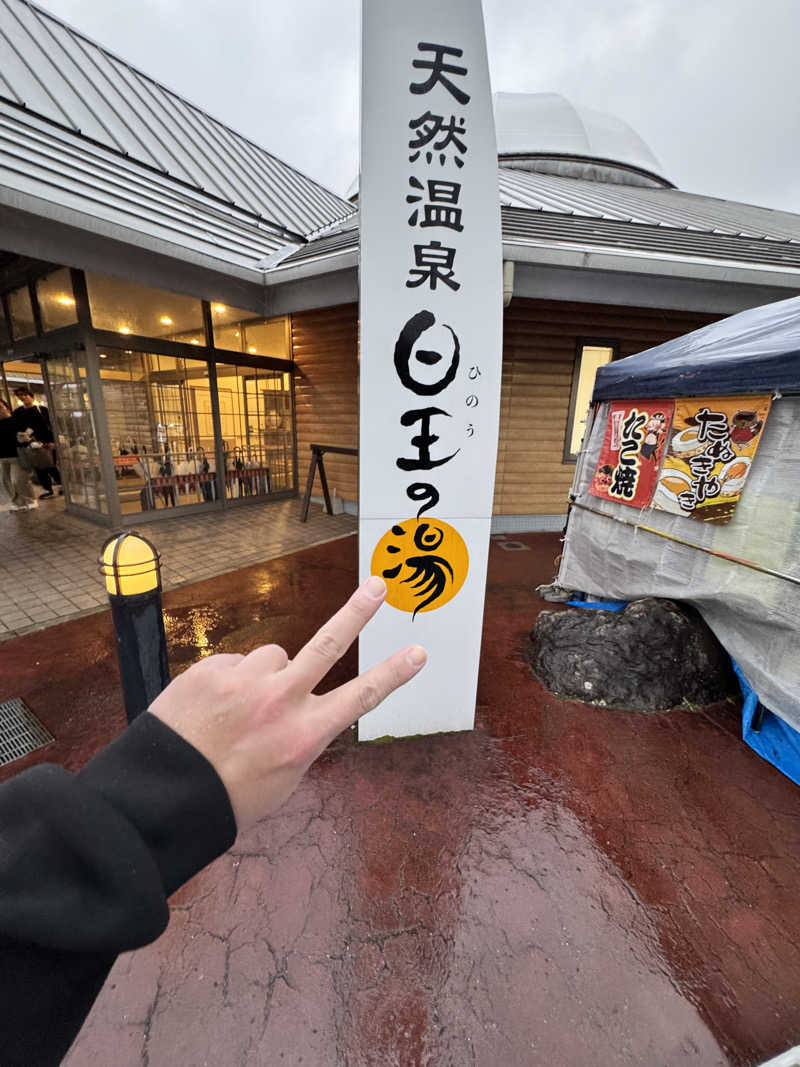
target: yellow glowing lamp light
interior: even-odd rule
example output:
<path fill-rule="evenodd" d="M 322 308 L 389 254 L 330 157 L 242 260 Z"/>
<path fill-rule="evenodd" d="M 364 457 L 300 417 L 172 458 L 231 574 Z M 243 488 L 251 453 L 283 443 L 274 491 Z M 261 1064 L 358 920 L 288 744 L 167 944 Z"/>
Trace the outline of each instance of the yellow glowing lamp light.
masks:
<path fill-rule="evenodd" d="M 133 532 L 113 536 L 105 544 L 99 561 L 101 572 L 105 578 L 106 588 L 110 595 L 133 596 L 153 591 L 161 588 L 160 566 L 160 557 L 156 547 L 140 534 Z"/>

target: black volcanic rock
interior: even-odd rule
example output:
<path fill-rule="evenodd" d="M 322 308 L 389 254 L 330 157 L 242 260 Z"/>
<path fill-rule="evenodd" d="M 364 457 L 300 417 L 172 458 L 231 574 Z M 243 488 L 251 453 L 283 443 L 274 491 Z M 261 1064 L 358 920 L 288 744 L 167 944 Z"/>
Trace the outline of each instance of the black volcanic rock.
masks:
<path fill-rule="evenodd" d="M 620 613 L 575 608 L 541 613 L 532 631 L 531 666 L 546 687 L 561 697 L 638 711 L 655 712 L 686 703 L 703 706 L 721 700 L 737 690 L 729 656 L 697 611 L 690 606 L 666 599 L 648 598 L 633 601 Z"/>

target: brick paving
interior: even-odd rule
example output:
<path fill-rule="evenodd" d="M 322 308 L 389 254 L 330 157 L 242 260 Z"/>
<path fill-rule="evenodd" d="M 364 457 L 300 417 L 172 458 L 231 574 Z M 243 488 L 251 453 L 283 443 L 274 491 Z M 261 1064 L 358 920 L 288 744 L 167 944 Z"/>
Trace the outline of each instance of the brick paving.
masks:
<path fill-rule="evenodd" d="M 43 501 L 37 510 L 29 512 L 0 511 L 0 641 L 109 607 L 96 559 L 109 531 L 65 512 L 62 500 Z M 348 515 L 328 516 L 315 504 L 305 524 L 298 522 L 299 500 L 283 501 L 239 507 L 208 515 L 183 516 L 156 524 L 142 523 L 140 529 L 160 550 L 165 590 L 204 579 L 352 534 L 357 530 L 357 519 Z"/>

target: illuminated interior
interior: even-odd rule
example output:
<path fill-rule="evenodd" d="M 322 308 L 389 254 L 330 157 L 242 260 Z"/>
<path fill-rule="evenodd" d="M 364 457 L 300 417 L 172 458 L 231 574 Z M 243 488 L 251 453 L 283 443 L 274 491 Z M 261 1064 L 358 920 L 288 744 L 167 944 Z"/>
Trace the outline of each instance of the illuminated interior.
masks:
<path fill-rule="evenodd" d="M 6 290 L 0 303 L 0 345 L 20 344 L 37 354 L 3 361 L 0 385 L 13 402 L 13 389 L 23 383 L 32 389 L 37 402 L 49 407 L 68 504 L 106 516 L 119 505 L 119 514 L 151 517 L 168 510 L 195 506 L 203 510 L 247 499 L 261 498 L 295 489 L 294 426 L 289 317 L 269 318 L 213 300 L 205 308 L 201 299 L 85 271 L 88 318 L 97 353 L 96 372 L 87 373 L 86 353 L 77 335 L 65 331 L 78 325 L 81 288 L 68 268 L 55 268 Z M 100 408 L 108 439 L 100 441 L 92 397 Z M 57 330 L 70 344 L 46 341 Z M 36 349 L 41 334 L 43 361 Z M 105 481 L 113 472 L 113 490 Z"/>
<path fill-rule="evenodd" d="M 110 348 L 102 352 L 100 375 L 121 507 L 124 514 L 217 502 L 224 469 L 224 489 L 226 500 L 263 496 L 294 487 L 291 385 L 289 372 L 216 363 L 220 437 L 214 434 L 211 378 L 207 361 Z"/>

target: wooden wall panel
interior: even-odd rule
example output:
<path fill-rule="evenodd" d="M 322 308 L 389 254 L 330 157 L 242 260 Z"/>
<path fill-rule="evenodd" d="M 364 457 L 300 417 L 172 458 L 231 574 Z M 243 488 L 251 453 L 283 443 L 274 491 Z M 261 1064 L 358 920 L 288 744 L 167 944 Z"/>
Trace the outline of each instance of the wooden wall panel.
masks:
<path fill-rule="evenodd" d="M 298 489 L 304 491 L 311 456 L 309 446 L 312 442 L 347 447 L 358 447 L 358 327 L 357 304 L 349 304 L 318 310 L 291 315 L 293 358 L 295 362 L 295 394 L 298 461 Z M 325 456 L 325 468 L 331 492 L 335 488 L 342 499 L 353 502 L 358 499 L 358 458 L 330 454 Z M 321 497 L 322 489 L 317 476 L 313 493 Z"/>
<path fill-rule="evenodd" d="M 504 317 L 504 350 L 494 514 L 563 514 L 567 499 L 575 464 L 562 462 L 578 340 L 617 342 L 622 356 L 633 354 L 703 326 L 719 317 L 685 312 L 514 298 Z M 292 345 L 296 367 L 295 384 L 298 455 L 298 486 L 304 489 L 312 442 L 358 447 L 358 332 L 357 305 L 350 304 L 292 315 Z M 357 501 L 357 460 L 330 456 L 325 459 L 330 483 L 345 500 Z M 314 494 L 322 494 L 317 481 Z"/>
<path fill-rule="evenodd" d="M 672 311 L 514 298 L 504 316 L 504 361 L 497 473 L 494 506 L 494 514 L 564 514 L 575 465 L 563 462 L 563 451 L 568 419 L 575 357 L 578 339 L 617 342 L 621 356 L 627 356 L 703 326 L 719 317 Z"/>

